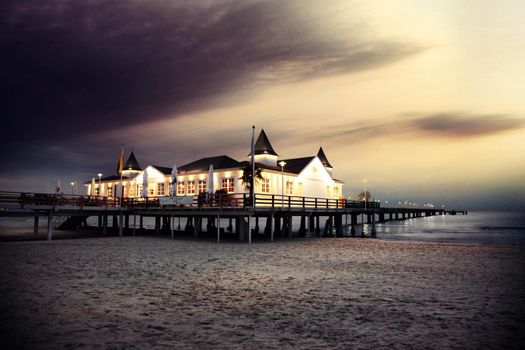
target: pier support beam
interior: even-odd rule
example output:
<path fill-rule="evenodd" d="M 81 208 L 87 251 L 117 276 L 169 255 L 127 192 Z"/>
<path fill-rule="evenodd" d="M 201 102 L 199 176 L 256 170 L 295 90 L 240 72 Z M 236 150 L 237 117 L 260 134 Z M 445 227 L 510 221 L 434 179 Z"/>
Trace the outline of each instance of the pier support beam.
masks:
<path fill-rule="evenodd" d="M 303 237 L 306 235 L 306 217 L 305 215 L 301 215 L 300 219 L 300 223 L 299 234 L 302 238 Z"/>
<path fill-rule="evenodd" d="M 361 215 L 361 224 L 362 228 L 360 237 L 363 238 L 365 237 L 365 230 L 364 232 L 365 228 L 364 230 L 365 221 L 363 215 Z"/>
<path fill-rule="evenodd" d="M 371 216 L 372 220 L 372 224 L 371 235 L 372 237 L 376 237 L 376 227 L 375 223 L 376 223 L 375 217 L 375 213 L 374 212 Z"/>
<path fill-rule="evenodd" d="M 199 236 L 202 230 L 202 217 L 196 216 L 194 219 L 194 238 L 199 238 Z"/>
<path fill-rule="evenodd" d="M 102 224 L 102 231 L 103 235 L 106 235 L 107 233 L 108 220 L 108 216 L 107 215 L 103 215 Z"/>
<path fill-rule="evenodd" d="M 280 236 L 282 235 L 281 225 L 281 221 L 280 217 L 276 215 L 275 217 L 274 215 L 274 223 L 275 221 L 274 228 L 274 232 Z"/>
<path fill-rule="evenodd" d="M 190 215 L 187 219 L 186 226 L 185 225 L 185 230 L 186 232 L 190 232 L 194 229 L 193 224 L 193 219 Z"/>
<path fill-rule="evenodd" d="M 52 240 L 53 230 L 53 213 L 51 210 L 48 214 L 47 232 L 47 240 Z"/>
<path fill-rule="evenodd" d="M 160 232 L 160 224 L 161 218 L 159 216 L 155 216 L 155 233 L 157 236 Z"/>
<path fill-rule="evenodd" d="M 129 214 L 126 214 L 125 217 L 125 225 L 124 227 L 127 233 L 129 234 L 130 222 L 130 218 Z"/>
<path fill-rule="evenodd" d="M 343 235 L 343 225 L 342 214 L 336 214 L 334 217 L 335 225 L 336 237 L 342 237 Z"/>
<path fill-rule="evenodd" d="M 119 224 L 117 215 L 112 215 L 112 230 L 115 231 L 118 229 Z"/>
<path fill-rule="evenodd" d="M 258 234 L 260 230 L 259 225 L 259 217 L 257 216 L 255 216 L 255 224 L 254 233 L 257 234 Z"/>
<path fill-rule="evenodd" d="M 36 239 L 38 237 L 39 223 L 39 217 L 37 214 L 34 218 L 34 222 L 33 237 L 34 238 Z"/>
<path fill-rule="evenodd" d="M 118 220 L 119 228 L 119 237 L 122 237 L 123 235 L 124 224 L 123 219 L 123 213 L 121 208 L 120 212 L 119 221 Z"/>
<path fill-rule="evenodd" d="M 245 241 L 247 237 L 248 230 L 249 230 L 248 224 L 245 217 L 240 217 L 236 218 L 236 230 L 239 235 L 239 240 L 241 241 Z"/>
<path fill-rule="evenodd" d="M 291 239 L 293 238 L 293 232 L 292 215 L 289 215 L 287 218 L 287 228 L 288 238 Z"/>
<path fill-rule="evenodd" d="M 315 232 L 315 216 L 314 218 L 313 214 L 309 214 L 308 220 L 309 226 L 308 232 L 309 236 L 312 236 Z"/>
<path fill-rule="evenodd" d="M 351 225 L 350 235 L 353 237 L 355 237 L 355 226 L 357 223 L 357 214 L 352 214 L 350 215 L 351 221 L 350 225 Z"/>
<path fill-rule="evenodd" d="M 274 226 L 273 228 L 274 219 L 273 221 L 274 216 L 273 211 L 269 218 L 270 228 L 270 239 L 272 243 L 274 240 Z"/>
<path fill-rule="evenodd" d="M 170 219 L 170 225 L 171 235 L 171 239 L 175 238 L 174 237 L 174 216 L 172 215 Z"/>
<path fill-rule="evenodd" d="M 221 227 L 220 222 L 220 214 L 218 214 L 217 217 L 217 226 L 216 224 L 217 232 L 217 241 L 219 244 L 220 240 L 220 229 L 221 231 L 220 225 Z"/>

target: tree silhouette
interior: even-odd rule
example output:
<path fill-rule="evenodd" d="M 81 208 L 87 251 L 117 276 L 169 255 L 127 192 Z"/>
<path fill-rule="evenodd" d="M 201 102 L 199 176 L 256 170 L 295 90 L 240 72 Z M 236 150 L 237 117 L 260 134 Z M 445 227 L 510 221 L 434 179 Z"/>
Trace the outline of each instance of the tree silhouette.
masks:
<path fill-rule="evenodd" d="M 373 199 L 372 198 L 371 193 L 369 191 L 363 192 L 359 193 L 358 198 L 359 196 L 359 200 L 364 201 L 366 200 L 368 202 Z"/>
<path fill-rule="evenodd" d="M 250 195 L 252 195 L 253 191 L 251 187 L 252 179 L 252 165 L 250 164 L 251 165 L 247 165 L 242 169 L 243 173 L 241 177 L 239 178 L 242 182 L 243 185 L 250 191 Z M 255 170 L 255 183 L 257 184 L 260 182 L 257 180 L 262 180 L 263 178 L 261 172 L 262 172 L 262 168 L 261 168 L 256 165 Z"/>

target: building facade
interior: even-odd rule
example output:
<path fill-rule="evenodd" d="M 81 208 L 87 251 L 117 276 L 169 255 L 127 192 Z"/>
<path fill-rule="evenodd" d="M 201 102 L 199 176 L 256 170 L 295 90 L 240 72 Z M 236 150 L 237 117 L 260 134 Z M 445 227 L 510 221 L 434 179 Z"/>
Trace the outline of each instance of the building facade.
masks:
<path fill-rule="evenodd" d="M 343 182 L 333 178 L 333 168 L 321 147 L 315 156 L 289 159 L 279 159 L 278 155 L 273 148 L 264 130 L 262 130 L 254 146 L 254 157 L 256 168 L 260 169 L 262 179 L 256 179 L 255 190 L 256 194 L 278 195 L 338 199 L 342 197 L 342 190 Z M 207 191 L 210 164 L 213 166 L 213 177 L 214 191 L 223 190 L 228 193 L 249 193 L 249 188 L 243 182 L 243 170 L 251 166 L 251 152 L 247 160 L 240 162 L 226 155 L 203 158 L 176 168 L 178 171 L 176 189 L 176 196 L 194 196 Z M 170 195 L 171 176 L 172 168 L 151 165 L 141 168 L 133 152 L 132 152 L 120 173 L 111 176 L 95 178 L 85 183 L 88 195 L 93 195 L 111 197 L 120 197 L 122 189 L 120 185 L 122 177 L 123 197 L 134 198 L 141 198 L 143 193 L 144 174 L 147 174 L 147 197 L 158 197 Z"/>

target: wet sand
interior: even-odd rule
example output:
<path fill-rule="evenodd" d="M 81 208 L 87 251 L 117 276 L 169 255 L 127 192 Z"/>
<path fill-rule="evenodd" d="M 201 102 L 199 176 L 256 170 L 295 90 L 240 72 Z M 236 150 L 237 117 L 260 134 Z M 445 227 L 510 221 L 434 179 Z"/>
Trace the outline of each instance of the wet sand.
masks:
<path fill-rule="evenodd" d="M 460 245 L 385 241 L 368 239 L 311 239 L 249 245 L 243 244 L 170 239 L 165 237 L 107 237 L 103 238 L 52 241 L 0 242 L 0 329 L 2 341 L 12 347 L 37 349 L 76 348 L 143 349 L 147 348 L 250 349 L 414 348 L 419 349 L 521 348 L 525 341 L 525 247 L 513 246 Z"/>

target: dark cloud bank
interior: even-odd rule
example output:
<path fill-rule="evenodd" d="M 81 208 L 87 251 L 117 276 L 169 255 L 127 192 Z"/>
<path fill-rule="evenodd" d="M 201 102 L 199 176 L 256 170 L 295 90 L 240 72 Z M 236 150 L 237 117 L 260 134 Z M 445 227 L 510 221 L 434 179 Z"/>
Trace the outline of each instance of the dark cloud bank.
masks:
<path fill-rule="evenodd" d="M 11 174 L 28 170 L 56 174 L 64 168 L 69 177 L 75 167 L 90 173 L 101 167 L 100 160 L 88 160 L 87 156 L 94 154 L 93 141 L 100 150 L 129 140 L 97 140 L 97 133 L 167 117 L 176 117 L 177 113 L 211 107 L 243 92 L 254 93 L 262 86 L 369 68 L 384 65 L 420 51 L 419 45 L 375 38 L 363 33 L 364 24 L 347 13 L 344 20 L 337 19 L 337 2 L 297 1 L 120 1 L 8 1 L 0 3 L 0 43 L 2 111 L 3 126 L 0 173 L 2 179 L 7 179 L 7 169 Z M 82 138 L 92 141 L 88 148 L 80 142 Z"/>
<path fill-rule="evenodd" d="M 431 114 L 414 114 L 401 116 L 390 122 L 384 122 L 357 127 L 352 124 L 341 128 L 325 137 L 343 137 L 352 136 L 354 140 L 359 140 L 364 137 L 368 138 L 407 133 L 415 133 L 437 137 L 464 139 L 472 137 L 480 137 L 492 135 L 514 130 L 520 129 L 525 127 L 525 118 L 506 115 L 501 115 L 493 114 L 489 115 L 481 114 L 472 114 L 457 112 L 443 112 Z"/>
<path fill-rule="evenodd" d="M 2 4 L 1 33 L 3 67 L 2 92 L 7 102 L 5 113 L 10 130 L 24 131 L 25 135 L 39 139 L 86 132 L 115 128 L 141 121 L 162 118 L 185 109 L 194 109 L 234 90 L 254 87 L 260 84 L 303 79 L 336 72 L 362 69 L 387 63 L 418 51 L 414 45 L 382 41 L 365 41 L 358 37 L 342 36 L 337 27 L 329 34 L 321 23 L 329 21 L 330 11 L 310 1 L 258 1 L 212 2 L 206 6 L 191 2 L 157 1 L 83 1 L 9 2 Z M 269 71 L 283 63 L 288 64 L 273 74 L 258 77 L 258 73 Z M 309 5 L 320 11 L 316 16 L 308 9 Z"/>

